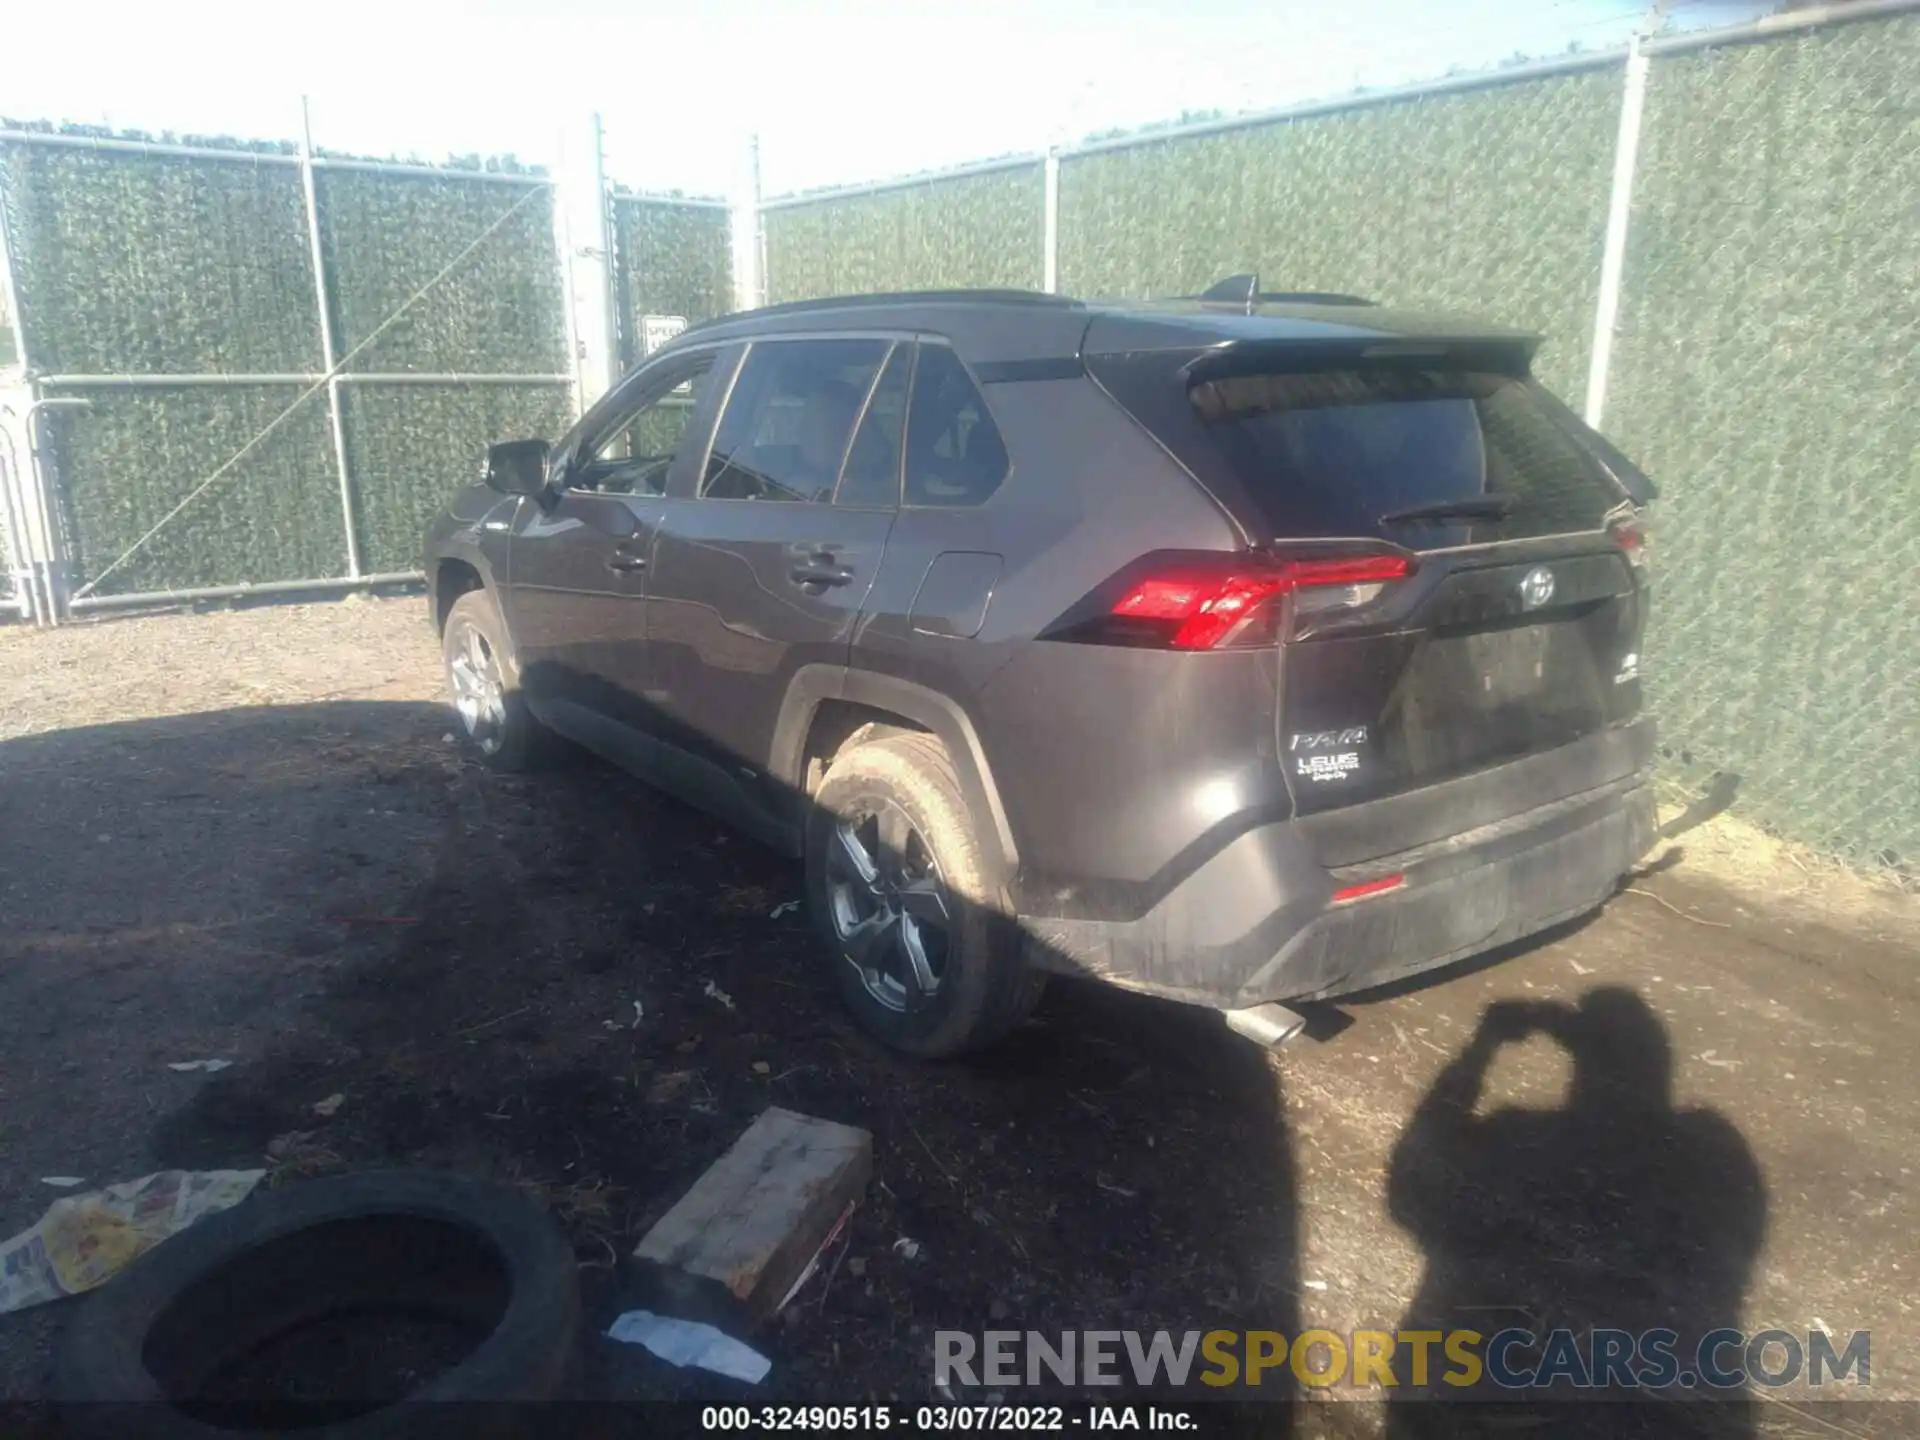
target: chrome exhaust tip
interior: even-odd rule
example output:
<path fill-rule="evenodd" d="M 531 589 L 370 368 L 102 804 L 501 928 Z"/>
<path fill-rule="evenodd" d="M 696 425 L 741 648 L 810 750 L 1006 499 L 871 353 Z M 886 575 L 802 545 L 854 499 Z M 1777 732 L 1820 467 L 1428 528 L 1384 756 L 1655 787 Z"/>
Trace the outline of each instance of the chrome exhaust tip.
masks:
<path fill-rule="evenodd" d="M 1295 1011 L 1276 1003 L 1269 1003 L 1224 1012 L 1227 1024 L 1233 1031 L 1266 1048 L 1277 1048 L 1299 1035 L 1306 1028 L 1306 1018 Z"/>

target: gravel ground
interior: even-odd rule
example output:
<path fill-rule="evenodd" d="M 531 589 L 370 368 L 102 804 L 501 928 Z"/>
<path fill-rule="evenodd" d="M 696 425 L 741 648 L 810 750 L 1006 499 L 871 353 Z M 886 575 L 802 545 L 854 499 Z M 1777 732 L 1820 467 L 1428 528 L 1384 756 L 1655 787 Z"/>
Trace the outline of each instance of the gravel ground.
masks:
<path fill-rule="evenodd" d="M 448 743 L 435 646 L 418 599 L 170 615 L 0 637 L 0 1235 L 28 1226 L 53 1196 L 41 1175 L 125 1179 L 162 1166 L 270 1165 L 274 1184 L 346 1166 L 445 1164 L 511 1178 L 546 1198 L 572 1234 L 599 1325 L 631 1298 L 621 1256 L 767 1103 L 868 1126 L 876 1135 L 876 1177 L 830 1285 L 818 1279 L 757 1342 L 775 1361 L 766 1395 L 817 1401 L 927 1397 L 934 1328 L 1377 1328 L 1519 1317 L 1542 1324 L 1872 1328 L 1874 1396 L 1917 1398 L 1913 1155 L 1920 1105 L 1911 1083 L 1920 927 L 1896 904 L 1862 928 L 1846 914 L 1729 888 L 1674 849 L 1596 916 L 1509 956 L 1320 1015 L 1315 1035 L 1270 1058 L 1225 1035 L 1216 1017 L 1076 983 L 1054 985 L 1035 1023 L 993 1054 L 955 1065 L 910 1064 L 867 1043 L 839 1011 L 802 914 L 771 914 L 800 891 L 797 868 L 583 757 L 525 779 L 489 775 Z M 731 1396 L 727 1385 L 596 1340 L 581 1381 L 591 1394 Z M 0 1319 L 0 1397 L 37 1395 L 60 1306 Z M 1437 1411 L 1359 1403 L 1302 1410 L 1299 1433 L 1430 1433 Z M 1803 1386 L 1735 1421 L 1732 1433 L 1833 1433 Z M 1846 1433 L 1900 1433 L 1915 1413 L 1855 1405 Z M 214 1077 L 168 1071 L 168 1062 L 211 1056 L 236 1062 Z"/>

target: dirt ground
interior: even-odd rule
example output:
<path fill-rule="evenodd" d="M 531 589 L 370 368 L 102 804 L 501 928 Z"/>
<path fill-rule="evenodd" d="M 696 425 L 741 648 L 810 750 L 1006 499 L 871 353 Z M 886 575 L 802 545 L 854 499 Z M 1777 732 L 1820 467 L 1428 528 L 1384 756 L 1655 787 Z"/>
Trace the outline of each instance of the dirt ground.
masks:
<path fill-rule="evenodd" d="M 763 1107 L 775 1103 L 873 1130 L 876 1173 L 844 1251 L 755 1342 L 774 1362 L 760 1396 L 834 1402 L 927 1399 L 935 1329 L 1390 1329 L 1423 1323 L 1781 1328 L 1873 1332 L 1872 1397 L 1920 1399 L 1914 1021 L 1920 1006 L 1920 920 L 1903 900 L 1859 917 L 1722 883 L 1675 844 L 1598 915 L 1505 957 L 1317 1015 L 1314 1034 L 1271 1058 L 1227 1034 L 1216 1016 L 1076 983 L 1054 984 L 1035 1022 L 989 1056 L 942 1066 L 900 1060 L 864 1039 L 841 1012 L 803 914 L 774 910 L 800 895 L 797 868 L 585 757 L 529 778 L 490 776 L 452 744 L 423 602 L 406 598 L 125 620 L 42 633 L 0 629 L 0 1235 L 26 1227 L 57 1194 L 40 1176 L 111 1182 L 163 1167 L 268 1166 L 277 1185 L 343 1166 L 450 1165 L 516 1179 L 550 1203 L 574 1239 L 596 1331 L 632 1299 L 623 1261 L 645 1230 Z M 595 1395 L 735 1397 L 739 1389 L 596 1338 L 581 1382 Z M 1771 1393 L 1741 1433 L 1899 1433 L 1917 1414 L 1863 1404 L 1815 1415 L 1804 1386 Z M 0 1318 L 0 1397 L 37 1395 L 61 1306 Z M 1318 1432 L 1401 1434 L 1400 1412 L 1367 1403 L 1307 1409 Z M 174 1073 L 170 1061 L 231 1059 L 223 1074 Z"/>

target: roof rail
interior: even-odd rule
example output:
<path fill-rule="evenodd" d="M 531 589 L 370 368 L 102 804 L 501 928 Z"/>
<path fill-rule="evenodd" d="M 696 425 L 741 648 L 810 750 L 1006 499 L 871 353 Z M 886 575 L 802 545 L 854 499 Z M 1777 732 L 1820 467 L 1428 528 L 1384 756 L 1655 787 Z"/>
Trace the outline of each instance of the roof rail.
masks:
<path fill-rule="evenodd" d="M 1338 292 L 1300 291 L 1260 291 L 1258 275 L 1249 273 L 1233 276 L 1218 282 L 1194 298 L 1203 303 L 1243 306 L 1248 314 L 1252 314 L 1260 303 L 1278 303 L 1371 306 L 1377 303 L 1367 298 Z"/>
<path fill-rule="evenodd" d="M 1084 308 L 1082 301 L 1050 293 L 1013 289 L 982 288 L 866 293 L 785 302 L 717 316 L 689 328 L 699 328 L 746 318 L 821 310 L 926 303 L 984 303 L 1000 305 L 1029 305 L 1038 308 Z"/>

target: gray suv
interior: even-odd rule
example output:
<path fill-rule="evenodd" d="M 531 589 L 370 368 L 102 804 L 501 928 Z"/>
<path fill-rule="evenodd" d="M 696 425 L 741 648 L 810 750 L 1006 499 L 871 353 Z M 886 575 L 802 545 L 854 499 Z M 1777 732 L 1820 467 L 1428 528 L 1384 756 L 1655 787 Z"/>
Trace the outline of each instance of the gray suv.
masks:
<path fill-rule="evenodd" d="M 1327 296 L 1270 295 L 1244 276 L 1191 301 L 1102 305 L 1015 291 L 875 295 L 771 307 L 700 325 L 645 360 L 559 440 L 504 443 L 428 532 L 424 568 L 465 735 L 491 765 L 518 768 L 558 734 L 805 861 L 808 901 L 849 1004 L 873 1033 L 916 1055 L 949 1055 L 990 1042 L 1024 1019 L 1052 970 L 1224 1010 L 1236 1029 L 1272 1042 L 1298 1028 L 1287 1002 L 1351 993 L 1519 938 L 1598 906 L 1653 839 L 1652 724 L 1640 715 L 1647 478 L 1529 376 L 1535 337 Z"/>

